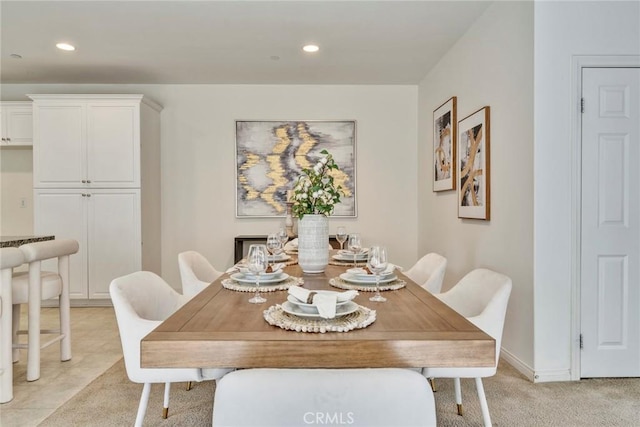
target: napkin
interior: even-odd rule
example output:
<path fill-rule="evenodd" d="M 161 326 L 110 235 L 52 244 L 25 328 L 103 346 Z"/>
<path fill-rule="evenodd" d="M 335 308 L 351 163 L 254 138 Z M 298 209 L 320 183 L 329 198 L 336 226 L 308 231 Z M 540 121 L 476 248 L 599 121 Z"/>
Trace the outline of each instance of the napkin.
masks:
<path fill-rule="evenodd" d="M 348 250 L 340 250 L 337 252 L 341 255 L 349 256 L 353 256 L 354 254 L 352 251 Z M 363 248 L 357 255 L 361 257 L 367 254 L 369 249 L 367 248 Z"/>
<path fill-rule="evenodd" d="M 298 286 L 291 286 L 287 292 L 302 302 L 306 302 L 314 305 L 318 310 L 320 317 L 328 319 L 335 318 L 336 310 L 336 303 L 341 302 L 350 301 L 358 295 L 358 292 L 354 290 L 338 293 L 316 293 Z"/>
<path fill-rule="evenodd" d="M 397 267 L 401 272 L 401 268 L 391 263 L 389 263 L 388 262 L 386 270 L 381 273 L 381 275 L 388 275 L 392 273 Z M 346 271 L 349 273 L 352 274 L 369 274 L 364 268 L 352 268 Z M 371 273 L 372 276 L 374 274 L 372 273 Z"/>

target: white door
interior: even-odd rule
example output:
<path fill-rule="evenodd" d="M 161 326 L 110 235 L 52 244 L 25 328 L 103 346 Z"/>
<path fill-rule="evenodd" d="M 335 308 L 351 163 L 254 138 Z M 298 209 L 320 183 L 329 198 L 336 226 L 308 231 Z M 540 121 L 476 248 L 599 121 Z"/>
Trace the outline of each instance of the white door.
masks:
<path fill-rule="evenodd" d="M 91 182 L 91 188 L 140 188 L 140 175 L 139 171 L 140 159 L 140 153 L 139 104 L 122 105 L 122 103 L 98 102 L 88 103 L 87 116 L 88 121 L 87 152 L 87 158 L 88 178 Z"/>
<path fill-rule="evenodd" d="M 87 230 L 86 197 L 82 196 L 84 190 L 61 189 L 63 190 L 35 189 L 34 194 L 34 230 L 36 235 L 45 234 L 53 234 L 56 239 L 68 238 L 77 240 L 79 244 L 79 252 L 70 256 L 70 298 L 80 298 L 84 299 L 88 298 L 87 287 Z M 57 263 L 48 261 L 42 268 L 51 271 L 57 271 Z"/>
<path fill-rule="evenodd" d="M 141 229 L 140 206 L 140 189 L 109 190 L 91 190 L 87 199 L 88 211 L 88 237 L 89 259 L 88 270 L 89 292 L 89 299 L 110 299 L 109 292 L 109 285 L 113 279 L 137 271 L 141 270 Z"/>
<path fill-rule="evenodd" d="M 34 188 L 61 188 L 84 187 L 82 180 L 86 180 L 86 165 L 85 128 L 85 107 L 81 104 L 67 104 L 41 105 L 37 103 L 34 106 L 34 146 L 33 150 L 34 168 Z"/>
<path fill-rule="evenodd" d="M 581 352 L 581 377 L 617 377 L 640 376 L 640 68 L 584 68 L 582 74 L 584 109 L 582 116 L 582 184 L 581 277 L 581 331 L 583 348 Z"/>

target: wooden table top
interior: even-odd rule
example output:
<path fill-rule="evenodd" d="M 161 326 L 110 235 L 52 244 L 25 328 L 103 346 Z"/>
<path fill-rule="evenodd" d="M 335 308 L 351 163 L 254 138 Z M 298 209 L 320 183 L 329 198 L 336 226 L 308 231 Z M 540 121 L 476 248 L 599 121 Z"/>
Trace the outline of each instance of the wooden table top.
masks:
<path fill-rule="evenodd" d="M 254 294 L 229 290 L 222 287 L 221 280 L 228 277 L 227 273 L 202 291 L 141 341 L 141 364 L 142 368 L 167 367 L 218 367 L 241 368 L 268 367 L 345 368 L 380 367 L 422 367 L 495 366 L 495 341 L 490 337 L 400 272 L 399 277 L 407 281 L 407 286 L 399 290 L 382 292 L 388 300 L 383 303 L 369 302 L 370 292 L 360 292 L 354 302 L 377 311 L 376 321 L 368 327 L 347 332 L 307 333 L 288 331 L 270 325 L 263 319 L 263 311 L 271 306 L 286 301 L 288 291 L 262 292 L 268 301 L 262 304 L 249 304 L 248 299 Z M 304 274 L 297 264 L 284 269 L 288 274 L 304 278 L 304 288 L 340 290 L 330 286 L 328 281 L 345 271 L 343 267 L 329 265 L 324 274 Z"/>

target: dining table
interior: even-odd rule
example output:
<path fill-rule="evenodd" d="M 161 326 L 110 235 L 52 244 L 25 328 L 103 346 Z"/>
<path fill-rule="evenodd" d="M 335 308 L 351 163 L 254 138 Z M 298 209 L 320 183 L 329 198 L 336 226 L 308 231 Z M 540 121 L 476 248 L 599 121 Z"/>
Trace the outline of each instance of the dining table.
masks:
<path fill-rule="evenodd" d="M 401 289 L 383 292 L 387 302 L 379 303 L 368 301 L 373 292 L 359 292 L 353 302 L 375 311 L 375 321 L 366 327 L 345 332 L 300 332 L 271 325 L 265 319 L 265 312 L 287 300 L 287 290 L 261 293 L 268 300 L 260 305 L 247 302 L 253 294 L 225 288 L 221 282 L 229 277 L 229 272 L 223 275 L 190 300 L 141 340 L 141 367 L 146 368 L 187 368 L 201 367 L 250 368 L 318 368 L 437 367 L 495 367 L 495 340 L 402 273 L 396 270 L 397 278 L 406 282 L 406 286 Z M 345 272 L 346 266 L 328 265 L 324 273 L 306 275 L 296 263 L 285 267 L 284 271 L 291 276 L 303 278 L 305 290 L 341 290 L 330 286 L 330 280 Z"/>

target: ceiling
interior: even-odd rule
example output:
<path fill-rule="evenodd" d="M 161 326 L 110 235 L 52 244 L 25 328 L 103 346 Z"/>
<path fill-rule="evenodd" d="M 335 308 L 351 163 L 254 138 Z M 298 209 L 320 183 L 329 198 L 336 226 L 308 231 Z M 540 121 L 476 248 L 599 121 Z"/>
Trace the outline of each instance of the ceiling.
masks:
<path fill-rule="evenodd" d="M 2 83 L 149 83 L 276 84 L 417 84 L 483 12 L 490 2 L 480 1 L 119 1 L 4 1 L 0 2 L 1 22 L 0 76 Z M 63 40 L 77 46 L 76 52 L 63 52 L 54 46 Z M 319 44 L 321 50 L 315 54 L 304 53 L 300 48 L 307 43 Z M 19 54 L 23 59 L 13 59 L 10 54 Z"/>

